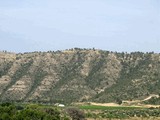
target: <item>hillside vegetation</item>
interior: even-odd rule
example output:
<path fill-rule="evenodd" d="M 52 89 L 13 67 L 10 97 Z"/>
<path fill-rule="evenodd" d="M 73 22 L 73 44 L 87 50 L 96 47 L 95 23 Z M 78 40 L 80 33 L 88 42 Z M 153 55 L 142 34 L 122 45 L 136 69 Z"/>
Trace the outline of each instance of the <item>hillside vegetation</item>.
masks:
<path fill-rule="evenodd" d="M 63 51 L 56 51 L 24 53 L 15 54 L 15 53 L 4 52 L 0 52 L 0 102 L 6 101 L 27 102 L 52 103 L 61 103 L 84 102 L 90 101 L 95 102 L 116 102 L 120 100 L 126 100 L 143 99 L 152 94 L 156 94 L 159 95 L 160 91 L 160 54 L 154 53 L 153 52 L 149 53 L 136 52 L 130 53 L 121 53 L 105 51 L 101 50 L 89 49 L 82 49 L 77 48 Z"/>

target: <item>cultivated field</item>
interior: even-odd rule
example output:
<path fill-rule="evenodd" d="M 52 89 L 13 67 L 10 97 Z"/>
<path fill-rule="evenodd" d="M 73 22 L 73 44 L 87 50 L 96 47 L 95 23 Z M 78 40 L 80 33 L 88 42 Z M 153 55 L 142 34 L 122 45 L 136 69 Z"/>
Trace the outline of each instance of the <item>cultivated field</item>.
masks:
<path fill-rule="evenodd" d="M 85 112 L 87 120 L 160 120 L 160 108 L 155 108 L 151 107 L 151 108 L 136 106 L 112 106 L 90 105 L 80 105 L 79 108 Z"/>

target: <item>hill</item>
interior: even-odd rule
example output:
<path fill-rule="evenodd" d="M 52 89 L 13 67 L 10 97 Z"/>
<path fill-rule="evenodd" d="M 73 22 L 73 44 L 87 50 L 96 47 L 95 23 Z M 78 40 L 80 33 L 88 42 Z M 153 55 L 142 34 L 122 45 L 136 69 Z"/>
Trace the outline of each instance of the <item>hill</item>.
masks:
<path fill-rule="evenodd" d="M 128 53 L 121 53 L 105 51 L 101 50 L 89 49 L 83 49 L 75 48 L 70 50 L 60 51 L 56 51 L 24 53 L 15 54 L 15 53 L 4 52 L 0 52 L 0 101 L 32 102 L 49 103 L 54 103 L 59 102 L 63 103 L 80 102 L 88 101 L 105 103 L 103 102 L 116 102 L 120 100 L 126 100 L 143 99 L 152 94 L 160 94 L 160 54 L 154 53 L 153 52 L 147 53 L 138 52 Z"/>

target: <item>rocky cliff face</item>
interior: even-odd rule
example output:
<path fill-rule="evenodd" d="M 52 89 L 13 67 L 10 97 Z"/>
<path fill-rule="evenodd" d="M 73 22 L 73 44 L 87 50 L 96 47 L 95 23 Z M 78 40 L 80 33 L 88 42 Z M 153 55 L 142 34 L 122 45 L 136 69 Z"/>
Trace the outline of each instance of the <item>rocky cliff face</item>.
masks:
<path fill-rule="evenodd" d="M 45 52 L 38 52 L 19 54 L 10 53 L 4 52 L 0 52 L 0 101 L 9 101 L 32 102 L 41 102 L 46 103 L 63 102 L 68 103 L 82 101 L 111 102 L 115 101 L 118 99 L 137 99 L 146 96 L 150 94 L 160 94 L 160 54 L 148 53 L 144 53 L 138 52 L 127 54 L 129 53 L 118 53 L 99 50 L 89 49 L 80 49 L 76 48 L 71 50 L 52 52 L 53 51 Z"/>

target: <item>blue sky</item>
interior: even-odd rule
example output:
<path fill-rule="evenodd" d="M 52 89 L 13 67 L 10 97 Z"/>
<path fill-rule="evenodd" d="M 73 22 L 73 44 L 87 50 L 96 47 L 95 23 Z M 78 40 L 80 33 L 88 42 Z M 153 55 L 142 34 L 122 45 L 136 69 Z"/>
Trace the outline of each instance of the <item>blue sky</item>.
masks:
<path fill-rule="evenodd" d="M 83 48 L 94 48 L 106 50 L 117 51 L 125 51 L 129 52 L 134 51 L 140 51 L 145 52 L 149 51 L 160 52 L 160 0 L 0 0 L 0 50 L 4 50 L 16 52 L 46 51 L 51 50 L 62 50 L 70 48 L 78 47 Z"/>

